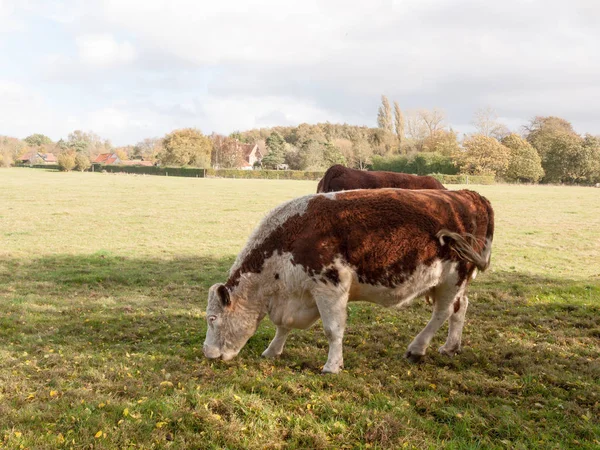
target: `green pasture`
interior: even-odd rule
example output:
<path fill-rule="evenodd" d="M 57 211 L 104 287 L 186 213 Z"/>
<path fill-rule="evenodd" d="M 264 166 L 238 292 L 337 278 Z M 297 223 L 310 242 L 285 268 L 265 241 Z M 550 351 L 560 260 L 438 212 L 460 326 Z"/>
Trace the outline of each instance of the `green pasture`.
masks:
<path fill-rule="evenodd" d="M 275 332 L 267 318 L 234 362 L 206 361 L 201 350 L 206 328 L 204 313 L 209 285 L 226 279 L 228 269 L 254 227 L 269 209 L 286 200 L 316 191 L 316 181 L 207 179 L 58 172 L 20 168 L 0 169 L 0 449 L 35 449 L 376 448 L 525 449 L 600 448 L 600 188 L 501 185 L 470 186 L 490 199 L 497 215 L 492 268 L 472 282 L 462 353 L 451 360 L 435 351 L 445 340 L 446 327 L 439 331 L 422 365 L 411 365 L 402 357 L 407 346 L 429 319 L 430 307 L 420 300 L 407 310 L 389 310 L 364 303 L 351 304 L 345 343 L 345 371 L 335 376 L 319 373 L 327 355 L 327 343 L 319 322 L 310 330 L 293 332 L 280 360 L 264 360 L 260 356 Z"/>

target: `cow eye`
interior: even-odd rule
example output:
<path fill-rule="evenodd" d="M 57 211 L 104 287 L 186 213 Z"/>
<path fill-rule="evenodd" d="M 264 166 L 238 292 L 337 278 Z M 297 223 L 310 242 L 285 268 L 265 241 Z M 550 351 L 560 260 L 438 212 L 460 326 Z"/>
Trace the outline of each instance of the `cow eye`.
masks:
<path fill-rule="evenodd" d="M 217 317 L 216 315 L 211 315 L 207 318 L 210 325 L 212 325 L 214 321 L 218 318 Z"/>

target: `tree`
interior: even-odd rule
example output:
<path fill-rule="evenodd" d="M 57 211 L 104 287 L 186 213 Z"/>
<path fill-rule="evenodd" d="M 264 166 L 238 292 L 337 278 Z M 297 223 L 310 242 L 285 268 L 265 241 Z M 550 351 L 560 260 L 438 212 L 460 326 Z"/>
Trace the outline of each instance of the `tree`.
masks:
<path fill-rule="evenodd" d="M 346 158 L 338 147 L 334 144 L 330 142 L 326 142 L 323 146 L 323 159 L 325 164 L 324 168 L 327 168 L 333 165 L 338 164 L 345 165 L 347 162 Z"/>
<path fill-rule="evenodd" d="M 478 109 L 474 115 L 472 123 L 475 127 L 478 134 L 489 137 L 495 138 L 499 140 L 510 134 L 507 126 L 499 122 L 497 114 L 490 106 Z"/>
<path fill-rule="evenodd" d="M 81 153 L 77 153 L 79 154 L 76 154 L 74 162 L 75 162 L 74 168 L 79 171 L 84 171 L 90 168 L 91 164 L 90 159 L 85 155 Z"/>
<path fill-rule="evenodd" d="M 202 134 L 199 129 L 189 128 L 175 130 L 166 135 L 163 141 L 163 149 L 159 157 L 161 164 L 166 165 L 174 165 L 204 167 L 210 167 L 210 161 L 212 149 L 212 143 L 210 139 Z"/>
<path fill-rule="evenodd" d="M 393 132 L 392 117 L 391 107 L 387 98 L 385 95 L 382 95 L 382 103 L 378 110 L 377 123 L 378 127 L 387 132 L 391 133 Z"/>
<path fill-rule="evenodd" d="M 119 147 L 115 149 L 114 148 L 114 153 L 118 156 L 120 160 L 124 161 L 129 160 L 129 151 L 133 149 L 129 146 L 124 146 L 126 147 Z"/>
<path fill-rule="evenodd" d="M 76 165 L 76 154 L 72 151 L 65 151 L 58 156 L 57 160 L 60 171 L 70 171 L 74 169 Z"/>
<path fill-rule="evenodd" d="M 394 105 L 394 120 L 395 130 L 398 141 L 399 147 L 401 148 L 403 142 L 404 136 L 404 117 L 400 109 L 399 105 L 395 100 Z"/>
<path fill-rule="evenodd" d="M 429 137 L 433 136 L 437 131 L 442 129 L 444 126 L 443 124 L 445 120 L 445 112 L 439 109 L 435 108 L 431 110 L 421 109 L 418 111 L 418 115 L 424 124 L 428 131 Z"/>
<path fill-rule="evenodd" d="M 131 159 L 141 159 L 145 161 L 150 161 L 155 162 L 159 154 L 162 149 L 162 139 L 157 137 L 152 138 L 147 138 L 137 143 L 133 148 L 131 155 Z"/>
<path fill-rule="evenodd" d="M 422 146 L 422 150 L 428 152 L 436 152 L 446 156 L 454 156 L 460 149 L 457 139 L 456 133 L 452 130 L 437 130 L 433 135 L 424 139 Z"/>
<path fill-rule="evenodd" d="M 405 122 L 406 126 L 406 133 L 411 141 L 406 143 L 416 151 L 424 151 L 425 140 L 433 138 L 438 132 L 444 130 L 445 113 L 439 109 L 435 108 L 431 110 L 423 109 L 408 111 Z"/>
<path fill-rule="evenodd" d="M 544 166 L 546 155 L 552 145 L 553 141 L 558 135 L 565 134 L 577 135 L 573 129 L 571 123 L 564 119 L 553 116 L 536 116 L 531 120 L 529 124 L 523 127 L 527 141 L 537 150 L 542 160 Z"/>
<path fill-rule="evenodd" d="M 84 132 L 80 130 L 76 130 L 68 135 L 67 141 L 60 140 L 57 144 L 58 147 L 62 149 L 68 149 L 79 153 L 83 153 L 91 159 L 94 159 L 98 154 L 112 152 L 112 146 L 109 140 L 104 140 L 92 131 L 88 132 Z"/>
<path fill-rule="evenodd" d="M 24 139 L 24 142 L 31 146 L 35 146 L 40 147 L 44 145 L 48 145 L 52 144 L 52 140 L 48 137 L 42 134 L 32 134 Z"/>
<path fill-rule="evenodd" d="M 591 167 L 591 171 L 588 182 L 596 183 L 600 182 L 600 136 L 593 136 L 589 134 L 585 134 L 583 146 L 587 149 L 590 149 L 592 155 L 591 157 L 592 161 L 590 165 Z"/>
<path fill-rule="evenodd" d="M 27 147 L 25 143 L 19 139 L 11 137 L 4 136 L 0 136 L 0 166 L 5 167 L 9 167 L 25 152 Z"/>
<path fill-rule="evenodd" d="M 476 175 L 487 175 L 502 176 L 508 167 L 510 158 L 510 150 L 493 138 L 481 135 L 473 135 L 464 141 L 463 145 L 464 150 L 457 155 L 457 165 L 459 166 L 461 173 Z"/>
<path fill-rule="evenodd" d="M 544 167 L 546 174 L 545 181 L 552 182 L 566 182 L 570 183 L 585 182 L 595 178 L 596 175 L 597 163 L 600 158 L 600 148 L 589 138 L 587 142 L 579 136 L 575 134 L 567 132 L 563 132 L 555 135 L 545 155 Z"/>
<path fill-rule="evenodd" d="M 363 138 L 359 138 L 353 142 L 353 167 L 363 170 L 371 163 L 371 159 L 373 155 L 373 150 L 367 141 Z"/>
<path fill-rule="evenodd" d="M 513 133 L 503 138 L 501 143 L 510 150 L 510 155 L 509 164 L 505 174 L 505 178 L 512 181 L 531 182 L 536 183 L 543 177 L 544 173 L 541 163 L 541 158 L 535 149 L 524 139 Z"/>
<path fill-rule="evenodd" d="M 263 158 L 262 163 L 263 167 L 268 168 L 275 169 L 279 165 L 284 163 L 285 159 L 285 141 L 281 135 L 277 132 L 272 132 L 266 140 L 266 146 L 268 150 L 268 154 Z"/>
<path fill-rule="evenodd" d="M 235 138 L 227 137 L 215 134 L 211 137 L 213 142 L 214 155 L 213 162 L 215 167 L 222 168 L 237 168 L 242 166 L 244 162 L 244 155 L 243 146 L 247 144 L 242 144 Z"/>

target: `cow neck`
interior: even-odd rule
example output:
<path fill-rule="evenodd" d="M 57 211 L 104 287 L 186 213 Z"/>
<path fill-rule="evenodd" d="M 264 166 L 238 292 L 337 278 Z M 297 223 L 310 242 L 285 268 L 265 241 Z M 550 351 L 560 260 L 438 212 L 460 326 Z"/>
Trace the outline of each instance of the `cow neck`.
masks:
<path fill-rule="evenodd" d="M 247 277 L 242 276 L 238 280 L 238 284 L 233 284 L 229 279 L 226 285 L 230 288 L 232 298 L 234 299 L 233 306 L 237 309 L 247 314 L 249 313 L 257 316 L 257 317 L 265 315 L 268 309 L 268 301 L 265 297 L 258 294 L 255 289 L 250 289 L 253 284 Z"/>

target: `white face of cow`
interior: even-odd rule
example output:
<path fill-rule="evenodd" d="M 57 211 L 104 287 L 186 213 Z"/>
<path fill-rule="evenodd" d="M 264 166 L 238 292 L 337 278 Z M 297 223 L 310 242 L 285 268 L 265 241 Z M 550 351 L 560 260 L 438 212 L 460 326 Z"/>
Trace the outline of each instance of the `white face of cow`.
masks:
<path fill-rule="evenodd" d="M 203 346 L 203 350 L 206 357 L 212 359 L 221 358 L 226 361 L 234 358 L 257 329 L 260 320 L 238 305 L 225 285 L 221 284 L 215 284 L 209 290 L 207 310 L 206 315 L 208 324 L 206 338 Z"/>

